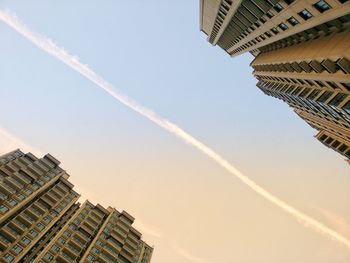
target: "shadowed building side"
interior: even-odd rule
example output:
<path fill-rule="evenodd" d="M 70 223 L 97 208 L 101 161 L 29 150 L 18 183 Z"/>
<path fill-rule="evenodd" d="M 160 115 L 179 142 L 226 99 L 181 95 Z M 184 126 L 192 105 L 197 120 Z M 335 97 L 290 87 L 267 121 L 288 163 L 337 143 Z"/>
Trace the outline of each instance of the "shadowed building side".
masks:
<path fill-rule="evenodd" d="M 76 202 L 80 196 L 73 190 L 73 185 L 68 181 L 69 175 L 59 167 L 60 162 L 49 154 L 40 159 L 30 153 L 24 154 L 20 150 L 16 150 L 0 157 L 0 262 L 100 262 L 149 263 L 154 249 L 141 240 L 141 233 L 131 226 L 134 220 L 125 210 L 121 213 L 110 207 L 106 209 L 99 204 L 94 205 L 87 201 L 82 205 Z"/>

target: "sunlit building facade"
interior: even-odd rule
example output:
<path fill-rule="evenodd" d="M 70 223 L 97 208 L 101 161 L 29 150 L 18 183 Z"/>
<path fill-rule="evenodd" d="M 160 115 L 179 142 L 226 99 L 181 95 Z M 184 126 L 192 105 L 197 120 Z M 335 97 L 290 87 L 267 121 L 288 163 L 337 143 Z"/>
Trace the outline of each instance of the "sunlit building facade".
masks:
<path fill-rule="evenodd" d="M 259 80 L 257 86 L 266 94 L 285 101 L 302 118 L 311 126 L 319 131 L 317 138 L 328 147 L 342 154 L 346 159 L 350 158 L 350 23 L 350 0 L 264 0 L 201 0 L 201 30 L 207 34 L 209 42 L 214 45 L 218 45 L 231 56 L 236 56 L 249 51 L 254 57 L 252 64 L 254 76 Z"/>
<path fill-rule="evenodd" d="M 68 181 L 69 175 L 59 166 L 60 162 L 49 154 L 40 159 L 29 153 L 25 154 L 18 149 L 0 157 L 0 262 L 105 262 L 138 263 L 149 263 L 154 249 L 141 240 L 141 233 L 132 227 L 134 218 L 124 211 L 120 213 L 112 207 L 105 208 L 98 204 L 94 205 L 87 201 L 81 205 L 78 201 L 79 195 L 73 189 L 73 185 Z"/>

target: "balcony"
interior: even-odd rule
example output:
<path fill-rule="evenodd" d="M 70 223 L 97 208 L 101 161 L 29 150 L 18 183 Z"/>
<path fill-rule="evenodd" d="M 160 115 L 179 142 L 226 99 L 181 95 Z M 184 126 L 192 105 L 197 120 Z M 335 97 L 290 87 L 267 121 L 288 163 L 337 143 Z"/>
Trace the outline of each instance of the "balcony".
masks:
<path fill-rule="evenodd" d="M 0 231 L 2 231 L 0 232 L 4 234 L 3 235 L 7 237 L 9 240 L 13 242 L 14 241 L 17 239 L 18 233 L 17 233 L 13 230 L 7 226 L 3 227 L 2 227 Z"/>
<path fill-rule="evenodd" d="M 80 252 L 80 251 L 72 246 L 68 245 L 64 245 L 66 246 L 63 246 L 62 250 L 70 257 L 73 259 L 78 257 Z"/>
<path fill-rule="evenodd" d="M 57 257 L 57 259 L 56 257 L 57 262 L 62 263 L 74 263 L 77 261 L 71 258 L 67 255 L 65 253 L 61 252 Z"/>
<path fill-rule="evenodd" d="M 23 188 L 24 186 L 25 185 L 21 184 L 13 178 L 11 177 L 5 177 L 4 181 L 3 182 L 13 188 L 18 191 L 19 190 Z"/>

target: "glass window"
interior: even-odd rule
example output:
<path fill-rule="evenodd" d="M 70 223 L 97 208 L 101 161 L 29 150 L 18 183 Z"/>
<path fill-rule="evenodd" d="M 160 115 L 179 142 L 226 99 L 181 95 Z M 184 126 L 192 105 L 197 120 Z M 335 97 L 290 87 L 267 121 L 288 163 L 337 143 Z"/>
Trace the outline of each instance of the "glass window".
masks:
<path fill-rule="evenodd" d="M 332 146 L 333 148 L 337 148 L 340 144 L 340 142 L 336 140 L 336 141 L 333 142 Z"/>
<path fill-rule="evenodd" d="M 278 28 L 273 27 L 275 28 L 271 28 L 271 30 L 274 34 L 278 34 L 280 32 L 276 29 Z"/>
<path fill-rule="evenodd" d="M 289 17 L 291 18 L 287 19 L 288 23 L 293 26 L 297 25 L 299 23 L 298 20 L 293 17 Z"/>
<path fill-rule="evenodd" d="M 65 242 L 66 241 L 62 238 L 59 238 L 58 241 L 60 244 L 64 244 Z"/>
<path fill-rule="evenodd" d="M 53 245 L 51 249 L 51 251 L 56 252 L 57 252 L 61 249 L 56 245 Z"/>
<path fill-rule="evenodd" d="M 88 255 L 87 260 L 90 262 L 94 262 L 95 261 L 95 257 L 91 255 Z"/>
<path fill-rule="evenodd" d="M 20 246 L 16 244 L 16 245 L 13 246 L 12 251 L 13 251 L 17 254 L 20 254 L 23 250 L 21 246 L 20 248 Z"/>
<path fill-rule="evenodd" d="M 29 232 L 29 233 L 34 239 L 38 234 L 38 232 L 37 232 L 33 229 L 32 228 Z"/>
<path fill-rule="evenodd" d="M 286 24 L 282 23 L 281 23 L 277 26 L 280 28 L 284 31 L 288 29 L 288 26 Z"/>
<path fill-rule="evenodd" d="M 47 216 L 46 215 L 43 219 L 43 221 L 47 224 L 49 224 L 51 221 L 51 219 Z"/>
<path fill-rule="evenodd" d="M 277 3 L 273 8 L 278 12 L 279 12 L 283 10 L 283 6 Z"/>
<path fill-rule="evenodd" d="M 99 240 L 97 240 L 96 243 L 97 245 L 102 246 L 103 246 L 103 243 Z"/>
<path fill-rule="evenodd" d="M 325 141 L 326 144 L 330 144 L 334 139 L 330 137 Z"/>
<path fill-rule="evenodd" d="M 3 258 L 4 261 L 8 263 L 9 263 L 13 262 L 14 258 L 11 254 L 6 254 Z"/>
<path fill-rule="evenodd" d="M 22 194 L 17 194 L 16 197 L 20 200 L 24 200 L 25 198 L 26 197 Z"/>
<path fill-rule="evenodd" d="M 39 222 L 36 226 L 41 230 L 45 229 L 44 228 L 44 225 L 40 223 Z"/>
<path fill-rule="evenodd" d="M 32 241 L 26 237 L 23 237 L 21 240 L 22 243 L 26 246 Z"/>
<path fill-rule="evenodd" d="M 343 107 L 344 110 L 349 114 L 350 114 L 350 99 Z"/>
<path fill-rule="evenodd" d="M 28 195 L 32 194 L 32 190 L 31 189 L 27 189 L 23 191 Z"/>
<path fill-rule="evenodd" d="M 313 5 L 320 13 L 322 13 L 330 9 L 331 7 L 326 1 L 322 0 L 319 1 Z"/>
<path fill-rule="evenodd" d="M 347 89 L 349 92 L 350 90 L 350 83 L 341 83 L 343 87 Z"/>
<path fill-rule="evenodd" d="M 64 231 L 63 235 L 67 237 L 70 237 L 72 235 L 67 231 L 68 230 Z"/>
<path fill-rule="evenodd" d="M 320 137 L 320 141 L 324 141 L 327 137 L 328 136 L 324 134 Z"/>
<path fill-rule="evenodd" d="M 15 199 L 11 199 L 8 201 L 9 205 L 13 207 L 13 206 L 17 205 L 17 201 Z"/>
<path fill-rule="evenodd" d="M 295 1 L 296 0 L 284 0 L 285 3 L 289 5 Z"/>
<path fill-rule="evenodd" d="M 328 98 L 330 98 L 333 93 L 334 92 L 328 91 L 325 92 L 316 100 L 321 103 L 325 102 Z"/>
<path fill-rule="evenodd" d="M 349 150 L 344 154 L 348 157 L 350 157 L 350 150 Z"/>
<path fill-rule="evenodd" d="M 339 148 L 338 150 L 341 152 L 343 152 L 347 150 L 349 148 L 344 144 L 342 144 Z"/>
<path fill-rule="evenodd" d="M 96 248 L 94 247 L 93 246 L 92 251 L 93 253 L 98 254 L 101 252 Z"/>
<path fill-rule="evenodd" d="M 46 260 L 51 261 L 52 261 L 53 257 L 50 253 L 46 253 L 44 257 Z"/>
<path fill-rule="evenodd" d="M 312 14 L 306 9 L 303 10 L 297 14 L 305 20 L 309 20 L 308 19 L 312 18 Z"/>
<path fill-rule="evenodd" d="M 340 88 L 335 84 L 335 83 L 331 81 L 327 81 L 328 85 L 334 89 Z"/>
<path fill-rule="evenodd" d="M 57 213 L 56 212 L 52 210 L 51 212 L 50 210 L 50 215 L 54 216 L 53 217 L 57 216 Z"/>
<path fill-rule="evenodd" d="M 9 209 L 4 205 L 0 205 L 0 212 L 4 213 L 8 211 Z"/>
<path fill-rule="evenodd" d="M 343 93 L 340 93 L 338 94 L 331 100 L 329 104 L 336 107 L 337 106 L 347 97 L 347 95 Z"/>
<path fill-rule="evenodd" d="M 274 16 L 272 12 L 268 11 L 266 14 L 267 17 L 272 18 Z"/>

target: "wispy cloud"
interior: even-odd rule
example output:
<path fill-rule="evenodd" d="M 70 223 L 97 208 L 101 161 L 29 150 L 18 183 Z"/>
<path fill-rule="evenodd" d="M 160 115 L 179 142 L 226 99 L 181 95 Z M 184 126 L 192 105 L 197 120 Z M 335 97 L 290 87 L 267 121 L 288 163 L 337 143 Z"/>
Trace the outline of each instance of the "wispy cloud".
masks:
<path fill-rule="evenodd" d="M 350 222 L 343 217 L 339 215 L 338 214 L 328 210 L 320 207 L 316 207 L 316 210 L 318 210 L 326 220 L 327 221 L 328 221 L 331 226 L 338 231 L 340 231 L 346 235 L 350 237 Z"/>
<path fill-rule="evenodd" d="M 208 262 L 199 257 L 192 254 L 183 248 L 177 245 L 173 245 L 172 247 L 176 253 L 188 260 L 188 261 L 198 263 L 205 263 Z"/>
<path fill-rule="evenodd" d="M 13 15 L 6 11 L 0 10 L 0 19 L 10 27 L 21 35 L 46 52 L 67 65 L 77 72 L 81 74 L 94 83 L 100 88 L 106 92 L 115 99 L 151 121 L 165 130 L 179 138 L 183 141 L 191 145 L 211 159 L 227 171 L 238 179 L 256 193 L 275 205 L 282 210 L 292 216 L 305 226 L 313 229 L 327 236 L 340 242 L 350 249 L 350 241 L 342 235 L 318 221 L 302 212 L 286 202 L 271 193 L 259 185 L 240 171 L 227 160 L 212 149 L 185 131 L 175 124 L 157 114 L 151 110 L 139 104 L 132 99 L 120 92 L 116 90 L 114 86 L 95 72 L 87 65 L 80 62 L 77 56 L 70 55 L 65 49 L 58 46 L 51 40 L 29 29 L 26 25 L 22 23 Z"/>
<path fill-rule="evenodd" d="M 34 154 L 39 156 L 42 155 L 42 152 L 26 143 L 14 135 L 4 129 L 5 128 L 0 127 L 0 154 L 4 154 L 19 148 L 20 149 L 25 152 L 31 152 Z"/>

